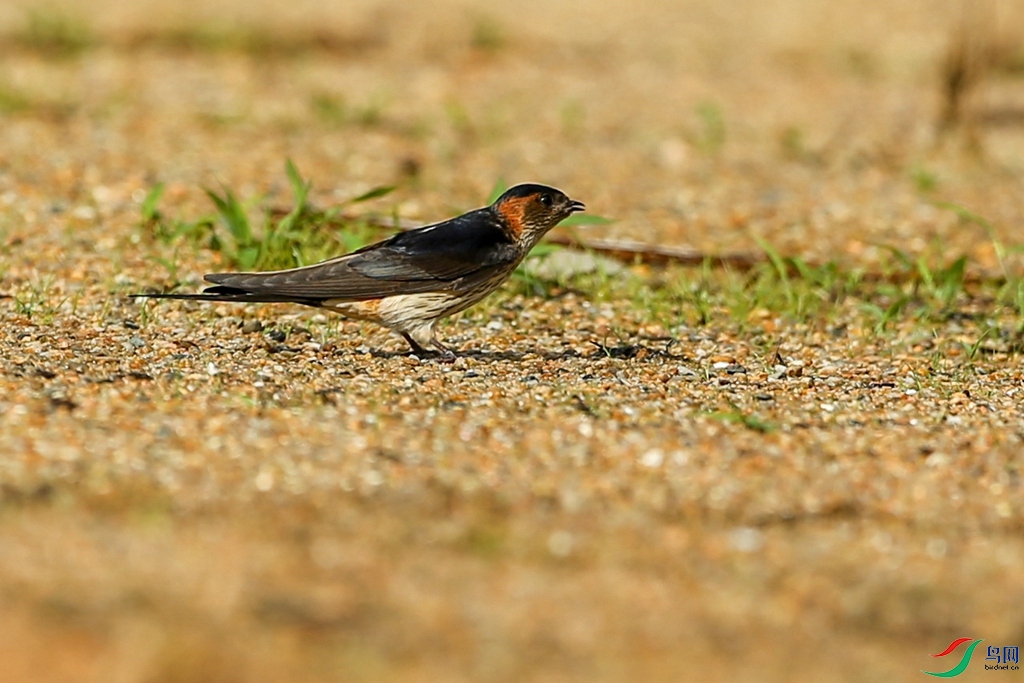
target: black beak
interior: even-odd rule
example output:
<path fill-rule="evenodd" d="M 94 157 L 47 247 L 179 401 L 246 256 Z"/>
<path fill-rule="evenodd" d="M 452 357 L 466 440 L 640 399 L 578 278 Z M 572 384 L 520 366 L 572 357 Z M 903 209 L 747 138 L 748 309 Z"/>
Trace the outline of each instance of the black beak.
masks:
<path fill-rule="evenodd" d="M 567 209 L 568 213 L 580 212 L 585 211 L 585 206 L 582 202 L 574 200 L 570 200 Z"/>

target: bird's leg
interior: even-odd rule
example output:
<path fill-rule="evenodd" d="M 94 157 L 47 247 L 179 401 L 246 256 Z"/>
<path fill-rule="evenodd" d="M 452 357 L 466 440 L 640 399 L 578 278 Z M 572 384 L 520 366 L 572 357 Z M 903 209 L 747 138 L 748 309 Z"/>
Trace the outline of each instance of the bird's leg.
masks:
<path fill-rule="evenodd" d="M 432 339 L 432 343 L 439 351 L 439 362 L 450 363 L 454 362 L 456 358 L 456 354 L 450 349 L 435 339 Z"/>
<path fill-rule="evenodd" d="M 400 332 L 401 336 L 407 341 L 415 355 L 424 356 L 428 354 L 428 351 L 409 334 L 405 332 Z"/>

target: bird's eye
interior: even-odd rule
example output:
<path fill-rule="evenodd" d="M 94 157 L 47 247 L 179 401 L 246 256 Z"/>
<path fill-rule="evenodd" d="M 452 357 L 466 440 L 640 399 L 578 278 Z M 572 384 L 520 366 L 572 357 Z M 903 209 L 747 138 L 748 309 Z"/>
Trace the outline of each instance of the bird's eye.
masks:
<path fill-rule="evenodd" d="M 544 206 L 550 208 L 553 203 L 553 197 L 549 194 L 542 194 L 539 198 L 540 203 Z"/>

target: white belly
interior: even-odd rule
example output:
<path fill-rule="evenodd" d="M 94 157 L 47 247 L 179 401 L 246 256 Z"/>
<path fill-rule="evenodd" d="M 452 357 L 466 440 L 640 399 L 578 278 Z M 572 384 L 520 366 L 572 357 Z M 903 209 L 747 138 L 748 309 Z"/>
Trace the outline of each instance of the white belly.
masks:
<path fill-rule="evenodd" d="M 401 332 L 408 332 L 446 315 L 450 315 L 463 309 L 476 302 L 471 300 L 462 301 L 456 296 L 450 293 L 419 293 L 386 297 L 380 300 L 364 301 L 325 301 L 322 306 L 351 318 L 370 321 Z"/>

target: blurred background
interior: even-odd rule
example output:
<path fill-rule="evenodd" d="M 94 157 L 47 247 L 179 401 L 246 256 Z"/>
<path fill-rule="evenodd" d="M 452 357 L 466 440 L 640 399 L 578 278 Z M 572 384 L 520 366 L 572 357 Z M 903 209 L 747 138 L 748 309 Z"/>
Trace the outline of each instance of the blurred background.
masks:
<path fill-rule="evenodd" d="M 177 306 L 152 315 L 114 294 L 186 282 L 225 264 L 214 250 L 152 239 L 154 188 L 163 187 L 159 212 L 191 219 L 213 211 L 206 187 L 278 209 L 292 206 L 286 159 L 312 181 L 311 202 L 326 209 L 385 185 L 397 189 L 364 205 L 412 223 L 439 220 L 482 204 L 499 183 L 540 182 L 555 185 L 611 221 L 579 234 L 676 247 L 707 255 L 777 252 L 814 262 L 839 261 L 854 282 L 893 253 L 965 257 L 970 271 L 1022 275 L 1020 245 L 1024 223 L 1024 3 L 1014 0 L 565 0 L 390 2 L 293 0 L 0 1 L 0 255 L 10 347 L 8 415 L 23 431 L 0 432 L 20 458 L 0 455 L 0 681 L 247 681 L 306 680 L 531 680 L 715 680 L 910 680 L 967 623 L 1001 645 L 1020 645 L 1020 540 L 1019 471 L 1010 467 L 1021 430 L 1012 394 L 939 396 L 967 422 L 908 423 L 917 389 L 911 367 L 960 362 L 925 344 L 893 351 L 884 335 L 857 339 L 827 319 L 799 326 L 790 341 L 804 350 L 829 345 L 831 371 L 855 360 L 864 375 L 816 387 L 831 401 L 853 385 L 870 400 L 896 396 L 870 425 L 822 421 L 820 429 L 775 433 L 705 416 L 628 426 L 594 418 L 599 433 L 562 424 L 593 418 L 582 398 L 542 415 L 525 411 L 513 391 L 483 418 L 503 423 L 466 433 L 439 418 L 433 395 L 392 370 L 407 359 L 370 356 L 353 322 L 342 328 L 340 352 L 316 349 L 315 363 L 288 363 L 240 333 L 241 319 Z M 785 327 L 725 341 L 703 322 L 670 330 L 686 351 L 703 343 L 709 364 L 733 342 L 757 365 L 778 364 Z M 611 333 L 639 304 L 533 298 L 529 306 L 548 306 L 543 334 L 561 344 L 563 319 L 585 313 Z M 594 456 L 584 475 L 593 478 L 593 501 L 574 517 L 548 456 L 553 432 L 564 450 Z M 264 406 L 244 371 L 231 384 L 201 352 L 226 360 L 231 349 L 281 369 L 280 393 Z M 674 475 L 691 498 L 675 506 L 653 474 L 682 439 L 693 439 Z M 443 464 L 404 464 L 379 443 L 459 446 Z M 457 389 L 465 405 L 491 398 L 488 372 L 520 372 L 499 359 Z M 576 556 L 559 524 L 590 525 L 591 550 Z M 263 470 L 285 443 L 306 447 L 293 470 Z M 359 385 L 340 369 L 350 358 L 385 371 Z M 509 335 L 519 307 L 471 327 Z M 730 378 L 674 380 L 671 399 Z M 135 438 L 148 438 L 155 456 L 136 472 Z M 790 386 L 798 420 L 813 378 Z M 941 381 L 990 383 L 989 366 Z M 956 347 L 973 362 L 990 329 Z M 766 512 L 790 506 L 808 518 L 764 521 Z M 806 492 L 812 484 L 840 497 L 834 510 Z M 422 399 L 385 424 L 398 397 Z M 977 470 L 949 466 L 962 450 L 977 459 Z M 642 409 L 647 395 L 607 380 Z M 930 339 L 932 320 L 922 318 L 911 342 Z M 148 377 L 150 357 L 160 357 L 168 376 Z M 577 334 L 587 363 L 596 333 Z M 458 489 L 462 470 L 480 473 L 472 488 Z M 523 463 L 494 445 L 530 449 Z M 117 369 L 117 378 L 92 380 L 96 366 Z M 516 342 L 532 349 L 536 318 Z M 971 312 L 941 310 L 954 328 Z M 359 387 L 386 392 L 343 403 Z M 721 409 L 686 395 L 693 412 Z M 1018 371 L 1008 351 L 1000 382 Z M 227 443 L 244 452 L 239 460 L 222 457 Z"/>
<path fill-rule="evenodd" d="M 292 157 L 326 203 L 378 185 L 399 184 L 401 193 L 388 199 L 410 218 L 435 218 L 479 204 L 499 180 L 551 182 L 618 222 L 604 232 L 712 252 L 745 250 L 762 237 L 784 252 L 872 261 L 882 240 L 916 252 L 939 239 L 952 250 L 971 251 L 979 235 L 933 203 L 953 200 L 985 215 L 1007 238 L 1021 219 L 1020 177 L 1024 156 L 1024 7 L 1010 0 L 796 1 L 675 2 L 573 1 L 390 3 L 359 0 L 342 3 L 215 0 L 211 2 L 7 2 L 0 6 L 0 103 L 3 188 L 24 199 L 38 182 L 61 190 L 69 204 L 85 203 L 109 219 L 153 182 L 168 182 L 168 205 L 186 212 L 191 201 L 205 202 L 198 186 L 223 183 L 249 194 L 284 188 L 283 159 Z M 39 154 L 48 143 L 64 151 Z"/>

